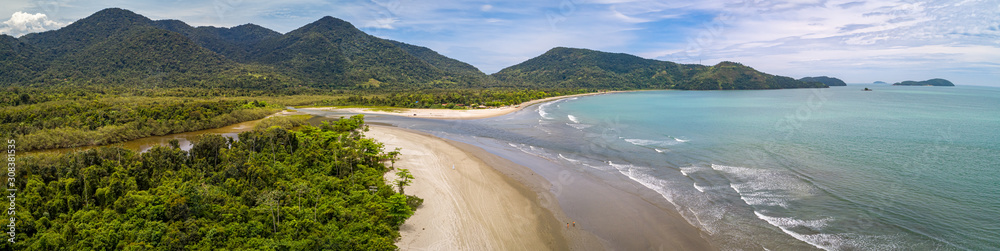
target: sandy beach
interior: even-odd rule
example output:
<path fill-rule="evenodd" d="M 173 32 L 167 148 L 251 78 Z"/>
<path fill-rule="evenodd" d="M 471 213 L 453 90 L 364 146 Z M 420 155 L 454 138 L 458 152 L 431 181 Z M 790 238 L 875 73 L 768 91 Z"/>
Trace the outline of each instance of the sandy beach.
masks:
<path fill-rule="evenodd" d="M 701 231 L 687 222 L 675 211 L 638 194 L 654 192 L 636 184 L 612 186 L 589 174 L 570 171 L 572 184 L 562 184 L 560 196 L 553 195 L 551 180 L 555 177 L 565 175 L 563 170 L 531 163 L 531 168 L 520 165 L 476 146 L 440 138 L 421 132 L 389 126 L 373 125 L 367 135 L 385 144 L 387 150 L 401 148 L 401 155 L 394 167 L 410 169 L 416 179 L 406 190 L 407 194 L 415 195 L 425 199 L 424 203 L 400 228 L 401 237 L 396 244 L 404 250 L 717 250 L 703 238 Z M 446 119 L 467 119 L 491 117 L 510 113 L 531 105 L 572 96 L 564 96 L 525 103 L 517 107 L 475 110 L 412 109 L 407 111 L 411 117 L 414 112 L 427 118 Z M 395 179 L 394 171 L 385 175 L 387 180 Z M 332 108 L 310 108 L 327 111 Z"/>
<path fill-rule="evenodd" d="M 350 113 L 358 113 L 388 115 L 438 119 L 479 119 L 500 116 L 518 111 L 534 104 L 567 98 L 613 93 L 619 92 L 613 91 L 611 92 L 589 93 L 554 97 L 528 101 L 518 105 L 495 108 L 479 109 L 456 110 L 448 109 L 414 109 L 404 108 L 392 109 L 388 111 L 369 108 L 349 108 L 327 107 L 301 108 L 305 110 L 336 111 L 340 111 Z"/>
<path fill-rule="evenodd" d="M 406 193 L 426 199 L 423 204 L 409 220 L 400 228 L 401 237 L 396 244 L 404 250 L 605 250 L 599 239 L 573 225 L 572 220 L 565 216 L 556 201 L 548 191 L 550 185 L 546 180 L 529 169 L 488 153 L 477 147 L 399 128 L 380 126 L 372 126 L 367 135 L 385 144 L 386 149 L 402 148 L 400 159 L 394 164 L 397 169 L 404 168 L 409 169 L 415 177 L 412 185 L 406 188 Z M 394 179 L 394 172 L 386 174 L 387 179 Z"/>

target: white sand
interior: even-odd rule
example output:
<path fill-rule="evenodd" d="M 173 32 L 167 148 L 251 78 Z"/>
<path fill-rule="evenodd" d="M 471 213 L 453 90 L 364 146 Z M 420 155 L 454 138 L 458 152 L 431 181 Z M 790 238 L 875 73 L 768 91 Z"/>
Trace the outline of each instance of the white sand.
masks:
<path fill-rule="evenodd" d="M 548 183 L 529 169 L 488 153 L 476 147 L 394 127 L 373 126 L 366 135 L 384 143 L 387 150 L 402 148 L 400 160 L 395 163 L 395 167 L 409 169 L 415 178 L 405 192 L 425 199 L 424 203 L 400 229 L 402 237 L 395 243 L 403 250 L 587 250 L 604 249 L 597 238 L 578 228 L 565 228 L 565 222 L 573 222 L 565 217 L 548 190 Z M 385 178 L 395 180 L 395 172 L 390 172 Z"/>

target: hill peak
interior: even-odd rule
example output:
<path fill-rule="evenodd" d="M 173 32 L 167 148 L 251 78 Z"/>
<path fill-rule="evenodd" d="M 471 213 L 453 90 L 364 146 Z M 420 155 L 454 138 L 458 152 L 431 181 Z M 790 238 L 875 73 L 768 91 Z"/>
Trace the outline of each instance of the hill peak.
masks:
<path fill-rule="evenodd" d="M 319 25 L 331 27 L 344 27 L 357 28 L 352 24 L 344 20 L 330 16 L 324 16 L 324 17 L 310 24 L 311 25 Z"/>
<path fill-rule="evenodd" d="M 318 32 L 322 33 L 348 31 L 364 33 L 350 23 L 344 20 L 325 15 L 325 17 L 287 33 L 294 36 L 306 33 Z"/>
<path fill-rule="evenodd" d="M 723 61 L 719 63 L 714 66 L 720 67 L 718 66 L 727 67 L 744 67 L 746 66 L 742 64 L 737 62 L 727 61 Z"/>
<path fill-rule="evenodd" d="M 129 10 L 118 8 L 107 8 L 93 14 L 74 23 L 87 22 L 108 22 L 118 24 L 136 24 L 134 23 L 147 24 L 153 21 L 148 18 L 138 14 Z"/>

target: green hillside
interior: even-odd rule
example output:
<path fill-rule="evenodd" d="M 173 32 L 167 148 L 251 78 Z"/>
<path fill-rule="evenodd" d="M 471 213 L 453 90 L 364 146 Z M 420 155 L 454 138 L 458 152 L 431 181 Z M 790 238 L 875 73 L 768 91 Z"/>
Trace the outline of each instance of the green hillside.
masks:
<path fill-rule="evenodd" d="M 284 34 L 250 23 L 230 28 L 194 27 L 177 20 L 154 21 L 127 10 L 112 8 L 100 11 L 58 30 L 29 34 L 17 39 L 7 36 L 0 37 L 0 86 L 95 88 L 116 92 L 123 90 L 144 93 L 151 88 L 220 88 L 230 90 L 251 90 L 255 92 L 225 91 L 232 93 L 325 93 L 333 91 L 359 90 L 370 93 L 423 92 L 430 90 L 455 90 L 493 88 L 572 91 L 602 89 L 667 89 L 712 90 L 827 87 L 817 83 L 806 83 L 785 77 L 766 74 L 737 63 L 724 62 L 714 66 L 691 65 L 641 58 L 633 55 L 558 47 L 544 54 L 488 76 L 471 65 L 442 55 L 428 48 L 375 37 L 361 31 L 348 22 L 328 16 Z"/>
<path fill-rule="evenodd" d="M 408 53 L 429 64 L 443 71 L 453 74 L 471 76 L 481 76 L 486 75 L 478 69 L 467 63 L 444 56 L 428 48 L 390 40 L 390 42 L 404 50 Z"/>
<path fill-rule="evenodd" d="M 377 87 L 378 83 L 399 84 L 425 83 L 447 77 L 445 72 L 407 52 L 389 41 L 366 34 L 345 21 L 327 16 L 317 21 L 290 32 L 282 36 L 262 41 L 251 51 L 252 61 L 273 65 L 294 71 L 296 75 L 318 87 L 350 87 L 370 82 Z"/>
<path fill-rule="evenodd" d="M 738 63 L 724 62 L 711 67 L 700 65 L 683 65 L 670 62 L 646 59 L 624 53 L 610 53 L 584 49 L 558 47 L 550 50 L 544 54 L 514 66 L 502 70 L 492 75 L 501 81 L 520 82 L 527 86 L 538 87 L 596 88 L 605 89 L 664 89 L 713 90 L 805 88 L 827 87 L 821 84 L 805 83 L 789 78 L 763 73 Z"/>
<path fill-rule="evenodd" d="M 898 86 L 955 86 L 953 83 L 945 79 L 935 78 L 936 79 L 931 79 L 923 81 L 905 81 L 892 84 Z"/>
<path fill-rule="evenodd" d="M 37 60 L 36 49 L 30 45 L 20 41 L 13 37 L 0 34 L 0 70 L 0 83 L 6 83 L 27 81 L 35 78 L 42 65 L 41 61 Z"/>
<path fill-rule="evenodd" d="M 846 86 L 845 82 L 837 78 L 824 76 L 821 76 L 817 77 L 806 77 L 799 79 L 799 81 L 808 82 L 817 82 L 825 84 L 829 86 Z"/>
<path fill-rule="evenodd" d="M 252 46 L 265 39 L 282 36 L 278 32 L 259 26 L 252 24 L 246 24 L 229 28 L 207 27 L 193 27 L 179 20 L 160 20 L 154 22 L 153 25 L 159 28 L 179 33 L 189 38 L 198 45 L 236 61 L 245 62 L 248 54 Z"/>
<path fill-rule="evenodd" d="M 120 34 L 125 30 L 139 26 L 147 26 L 151 24 L 152 20 L 127 10 L 116 8 L 108 8 L 100 11 L 60 29 L 37 33 L 27 34 L 21 37 L 21 41 L 32 45 L 44 51 L 45 58 L 51 60 L 56 59 L 66 54 L 78 51 L 106 40 L 110 37 Z"/>

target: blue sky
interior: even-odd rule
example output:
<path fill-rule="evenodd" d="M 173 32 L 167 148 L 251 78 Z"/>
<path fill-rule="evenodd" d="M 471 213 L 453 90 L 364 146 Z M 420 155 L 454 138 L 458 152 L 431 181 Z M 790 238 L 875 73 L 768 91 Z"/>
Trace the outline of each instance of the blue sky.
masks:
<path fill-rule="evenodd" d="M 840 78 L 849 83 L 892 82 L 942 77 L 961 85 L 1000 85 L 1000 0 L 927 1 L 875 0 L 798 0 L 776 1 L 746 0 L 706 1 L 584 0 L 445 1 L 439 0 L 362 0 L 354 1 L 290 0 L 129 1 L 121 0 L 0 0 L 0 33 L 18 36 L 26 33 L 55 29 L 107 7 L 125 8 L 154 19 L 178 19 L 195 26 L 229 27 L 247 23 L 254 23 L 284 33 L 326 16 L 344 19 L 372 35 L 428 47 L 444 55 L 470 63 L 489 74 L 541 54 L 553 47 L 566 46 L 632 54 L 647 58 L 685 63 L 715 64 L 721 61 L 737 61 L 768 73 L 796 77 L 827 75 Z"/>

